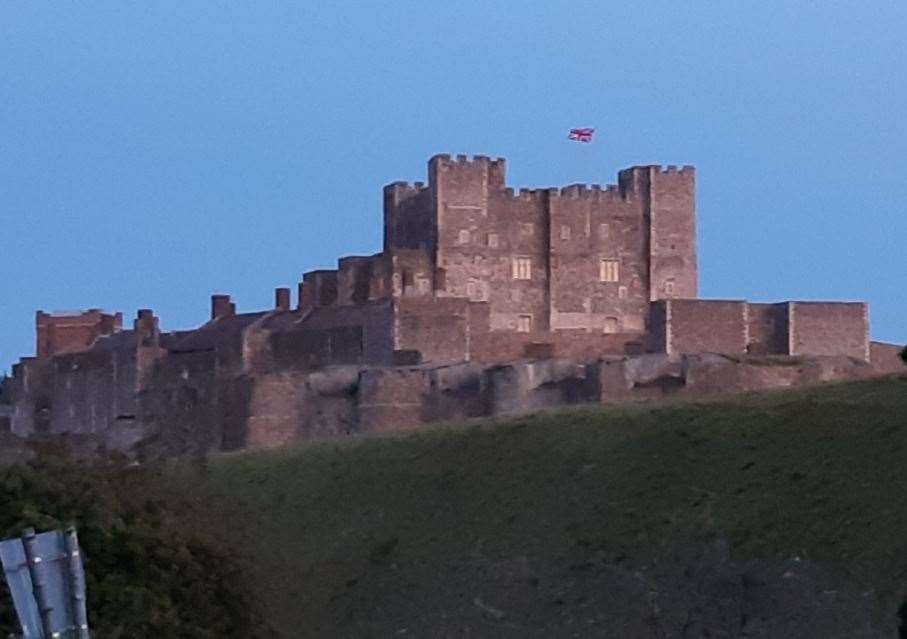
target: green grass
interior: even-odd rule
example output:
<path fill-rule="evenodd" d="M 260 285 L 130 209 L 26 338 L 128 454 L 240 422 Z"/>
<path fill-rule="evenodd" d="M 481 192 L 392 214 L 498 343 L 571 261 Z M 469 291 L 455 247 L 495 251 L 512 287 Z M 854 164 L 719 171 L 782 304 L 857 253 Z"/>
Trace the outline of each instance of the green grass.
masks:
<path fill-rule="evenodd" d="M 894 606 L 904 598 L 907 570 L 907 378 L 899 377 L 761 395 L 746 395 L 723 401 L 565 410 L 500 421 L 427 429 L 413 434 L 318 444 L 289 450 L 247 453 L 219 458 L 208 467 L 211 487 L 247 508 L 252 551 L 258 563 L 257 582 L 278 625 L 287 636 L 352 636 L 384 607 L 401 609 L 400 600 L 410 598 L 414 609 L 441 605 L 436 598 L 469 596 L 458 567 L 479 571 L 519 560 L 544 565 L 571 565 L 593 556 L 650 558 L 682 539 L 726 538 L 736 558 L 802 558 L 830 564 L 873 589 L 884 606 Z"/>

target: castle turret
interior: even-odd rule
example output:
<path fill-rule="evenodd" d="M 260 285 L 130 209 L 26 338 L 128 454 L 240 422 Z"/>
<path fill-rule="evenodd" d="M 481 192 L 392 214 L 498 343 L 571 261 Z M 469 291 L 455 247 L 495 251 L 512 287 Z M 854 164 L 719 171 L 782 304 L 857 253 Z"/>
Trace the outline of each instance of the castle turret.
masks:
<path fill-rule="evenodd" d="M 682 299 L 695 299 L 698 295 L 698 273 L 696 243 L 695 202 L 695 170 L 692 166 L 676 167 L 643 166 L 630 168 L 619 173 L 620 190 L 637 194 L 643 199 L 643 206 L 649 229 L 649 300 L 677 298 Z"/>

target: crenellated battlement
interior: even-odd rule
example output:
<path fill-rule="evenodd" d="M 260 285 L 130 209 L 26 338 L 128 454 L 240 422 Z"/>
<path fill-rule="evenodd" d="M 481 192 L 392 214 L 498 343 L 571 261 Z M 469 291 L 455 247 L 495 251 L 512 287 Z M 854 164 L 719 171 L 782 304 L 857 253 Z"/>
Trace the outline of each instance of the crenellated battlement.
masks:
<path fill-rule="evenodd" d="M 404 181 L 397 181 L 392 183 L 385 185 L 384 190 L 385 194 L 391 194 L 399 201 L 419 194 L 429 189 L 423 181 L 408 182 Z"/>
<path fill-rule="evenodd" d="M 632 200 L 632 192 L 628 191 L 623 191 L 618 185 L 612 184 L 603 185 L 599 184 L 586 184 L 578 183 L 566 186 L 559 189 L 551 189 L 551 197 L 573 200 L 585 200 L 598 203 L 603 202 L 617 201 L 626 202 Z"/>
<path fill-rule="evenodd" d="M 476 154 L 471 157 L 466 154 L 458 154 L 455 156 L 445 153 L 435 155 L 429 160 L 429 164 L 440 164 L 462 166 L 478 166 L 503 167 L 506 165 L 506 159 L 501 157 L 493 159 L 486 155 Z"/>
<path fill-rule="evenodd" d="M 652 168 L 656 168 L 658 172 L 664 174 L 672 174 L 676 173 L 683 174 L 690 174 L 695 173 L 695 168 L 691 165 L 684 165 L 680 166 L 674 165 L 657 165 Z"/>
<path fill-rule="evenodd" d="M 541 188 L 539 189 L 523 188 L 516 190 L 509 187 L 504 190 L 505 196 L 510 199 L 528 201 L 538 201 L 544 198 L 548 193 L 550 189 Z"/>
<path fill-rule="evenodd" d="M 434 184 L 451 179 L 461 184 L 466 184 L 479 182 L 493 188 L 505 188 L 506 162 L 504 158 L 493 159 L 484 155 L 477 155 L 470 157 L 464 154 L 459 154 L 453 158 L 448 154 L 439 154 L 434 156 L 429 160 L 428 167 L 430 182 Z"/>

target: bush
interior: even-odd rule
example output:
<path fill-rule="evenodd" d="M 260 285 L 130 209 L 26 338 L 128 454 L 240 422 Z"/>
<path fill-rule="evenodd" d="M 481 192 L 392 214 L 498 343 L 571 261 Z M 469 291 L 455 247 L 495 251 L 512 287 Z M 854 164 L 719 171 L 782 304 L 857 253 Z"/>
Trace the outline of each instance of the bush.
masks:
<path fill-rule="evenodd" d="M 901 359 L 903 360 L 906 365 L 907 363 L 907 346 L 906 346 L 901 350 L 900 355 Z"/>
<path fill-rule="evenodd" d="M 43 462 L 39 465 L 0 469 L 0 527 L 7 537 L 20 534 L 23 528 L 32 526 L 41 531 L 62 527 L 69 522 L 77 524 L 85 561 L 89 617 L 94 636 L 112 639 L 155 637 L 171 637 L 207 639 L 217 637 L 257 637 L 261 631 L 239 561 L 224 538 L 217 538 L 213 517 L 208 526 L 204 521 L 208 500 L 193 499 L 176 493 L 158 472 L 123 465 L 89 469 L 60 462 Z M 0 637 L 19 630 L 9 595 L 0 597 Z"/>

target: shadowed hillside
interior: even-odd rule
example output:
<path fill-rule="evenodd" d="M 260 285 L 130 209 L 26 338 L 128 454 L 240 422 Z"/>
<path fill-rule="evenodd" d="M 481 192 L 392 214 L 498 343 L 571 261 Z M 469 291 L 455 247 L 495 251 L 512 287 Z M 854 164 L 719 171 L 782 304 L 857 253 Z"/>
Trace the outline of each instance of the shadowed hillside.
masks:
<path fill-rule="evenodd" d="M 580 409 L 538 414 L 508 421 L 429 429 L 409 435 L 320 444 L 298 449 L 225 456 L 209 466 L 214 489 L 239 498 L 248 508 L 256 534 L 252 547 L 261 564 L 257 579 L 285 636 L 542 637 L 604 636 L 629 637 L 763 636 L 768 637 L 895 636 L 898 608 L 907 596 L 907 378 L 901 377 L 709 402 Z"/>

